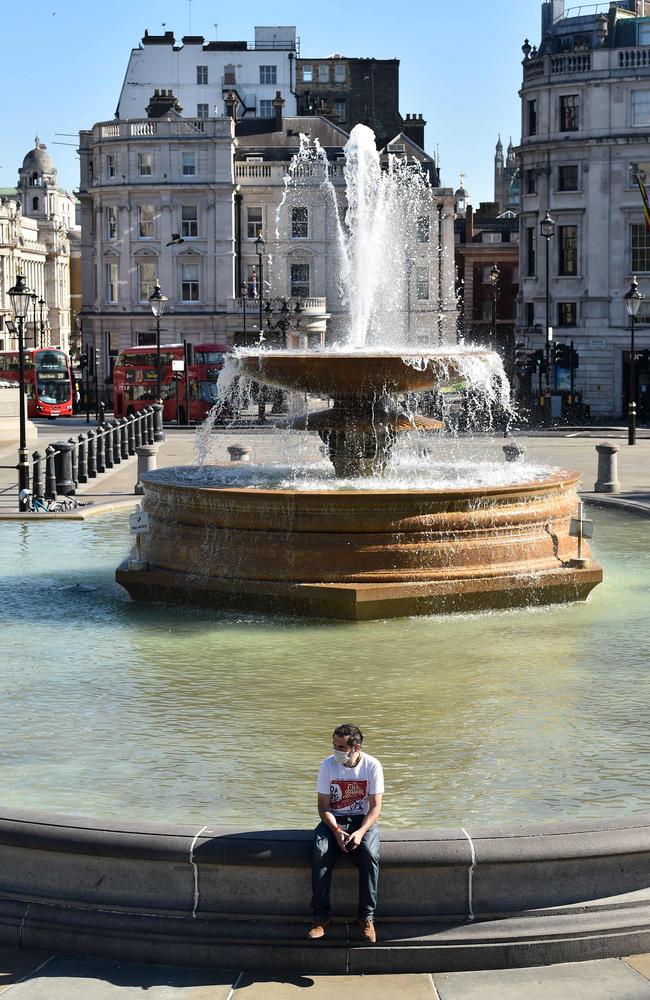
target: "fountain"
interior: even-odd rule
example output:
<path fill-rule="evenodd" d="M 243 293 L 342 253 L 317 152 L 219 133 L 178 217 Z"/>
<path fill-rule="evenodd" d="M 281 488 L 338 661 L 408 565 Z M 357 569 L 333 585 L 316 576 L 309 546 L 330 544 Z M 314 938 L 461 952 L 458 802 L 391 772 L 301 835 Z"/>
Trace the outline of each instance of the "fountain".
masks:
<path fill-rule="evenodd" d="M 116 577 L 134 599 L 226 605 L 353 620 L 583 600 L 603 576 L 584 546 L 581 559 L 575 559 L 576 543 L 570 535 L 570 520 L 577 511 L 578 474 L 566 470 L 534 471 L 529 477 L 443 486 L 428 468 L 404 482 L 391 473 L 392 453 L 398 439 L 438 433 L 445 425 L 413 408 L 412 395 L 460 381 L 490 397 L 503 408 L 509 405 L 507 382 L 497 354 L 465 347 L 405 345 L 405 303 L 418 226 L 432 194 L 421 172 L 403 163 L 382 172 L 371 131 L 358 125 L 348 143 L 346 169 L 349 233 L 343 232 L 337 211 L 331 213 L 339 229 L 342 293 L 349 306 L 350 326 L 346 343 L 321 351 L 258 349 L 236 351 L 230 374 L 298 393 L 332 398 L 333 407 L 292 418 L 289 427 L 319 433 L 336 475 L 313 483 L 278 479 L 251 466 L 234 475 L 231 469 L 179 468 L 143 475 L 144 505 L 152 526 L 141 561 L 120 566 Z M 285 202 L 290 204 L 297 178 L 307 177 L 322 197 L 335 205 L 324 153 L 303 140 L 288 181 Z"/>

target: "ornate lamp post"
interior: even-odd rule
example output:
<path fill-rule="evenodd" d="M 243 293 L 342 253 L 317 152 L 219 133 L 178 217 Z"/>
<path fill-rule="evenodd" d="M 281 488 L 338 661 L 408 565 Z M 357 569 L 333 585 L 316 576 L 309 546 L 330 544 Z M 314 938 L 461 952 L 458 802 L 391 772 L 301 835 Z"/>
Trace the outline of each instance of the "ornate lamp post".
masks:
<path fill-rule="evenodd" d="M 24 324 L 32 297 L 32 293 L 27 286 L 23 275 L 18 273 L 15 285 L 7 291 L 17 323 L 19 359 L 19 435 L 18 470 L 19 511 L 27 510 L 27 504 L 21 495 L 25 490 L 29 491 L 29 471 L 26 440 L 25 395 L 24 344 Z"/>
<path fill-rule="evenodd" d="M 246 347 L 247 345 L 246 312 L 246 302 L 248 294 L 248 285 L 243 281 L 240 288 L 240 292 L 242 301 L 243 321 L 243 346 Z"/>
<path fill-rule="evenodd" d="M 638 290 L 638 284 L 636 276 L 634 276 L 629 290 L 624 297 L 627 312 L 630 319 L 630 349 L 629 372 L 628 409 L 628 444 L 633 446 L 636 442 L 636 384 L 635 361 L 635 323 L 639 308 L 644 297 Z"/>
<path fill-rule="evenodd" d="M 546 316 L 545 353 L 546 372 L 545 377 L 545 385 L 547 393 L 550 385 L 550 347 L 552 332 L 551 333 L 550 310 L 550 285 L 549 262 L 549 243 L 555 232 L 555 223 L 547 209 L 546 213 L 540 224 L 540 231 L 546 242 L 545 257 L 545 282 Z"/>
<path fill-rule="evenodd" d="M 150 305 L 154 316 L 156 320 L 156 385 L 157 401 L 162 407 L 161 368 L 160 345 L 160 319 L 164 311 L 165 305 L 168 300 L 166 296 L 162 295 L 159 282 L 157 279 L 154 290 L 149 298 Z"/>
<path fill-rule="evenodd" d="M 267 320 L 267 329 L 271 334 L 279 330 L 283 348 L 287 348 L 287 334 L 290 329 L 299 329 L 303 310 L 299 300 L 297 300 L 293 312 L 289 307 L 287 299 L 283 299 L 277 320 L 273 321 L 273 309 L 270 301 L 267 301 L 265 309 Z"/>
<path fill-rule="evenodd" d="M 493 350 L 496 346 L 497 342 L 497 300 L 499 291 L 498 286 L 498 282 L 500 275 L 500 270 L 495 262 L 489 273 L 492 296 L 492 312 L 491 335 L 491 346 Z"/>
<path fill-rule="evenodd" d="M 39 327 L 40 332 L 39 339 L 39 347 L 44 347 L 44 331 L 43 310 L 45 305 L 45 301 L 42 297 L 38 300 L 39 310 L 40 310 Z"/>
<path fill-rule="evenodd" d="M 255 251 L 258 257 L 258 289 L 259 311 L 259 336 L 261 341 L 263 333 L 263 256 L 265 252 L 265 242 L 260 233 L 255 241 Z"/>

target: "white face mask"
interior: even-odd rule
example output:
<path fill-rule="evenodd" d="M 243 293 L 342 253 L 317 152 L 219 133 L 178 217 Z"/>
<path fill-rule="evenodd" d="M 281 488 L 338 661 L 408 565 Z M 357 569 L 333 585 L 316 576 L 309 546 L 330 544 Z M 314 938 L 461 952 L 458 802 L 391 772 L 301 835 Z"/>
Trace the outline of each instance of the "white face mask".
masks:
<path fill-rule="evenodd" d="M 354 754 L 354 749 L 346 750 L 341 750 L 333 749 L 333 755 L 336 763 L 343 764 L 349 761 L 349 760 Z"/>

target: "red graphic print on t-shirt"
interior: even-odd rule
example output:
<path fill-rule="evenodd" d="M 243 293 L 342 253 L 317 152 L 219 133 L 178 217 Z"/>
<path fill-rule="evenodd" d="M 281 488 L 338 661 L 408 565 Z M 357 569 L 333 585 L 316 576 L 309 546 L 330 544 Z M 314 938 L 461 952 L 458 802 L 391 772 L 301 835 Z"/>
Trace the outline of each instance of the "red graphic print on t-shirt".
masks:
<path fill-rule="evenodd" d="M 331 782 L 330 789 L 330 801 L 332 806 L 339 810 L 347 810 L 354 811 L 361 808 L 364 800 L 366 798 L 367 780 L 360 780 L 356 779 L 350 780 L 340 779 L 336 779 Z"/>

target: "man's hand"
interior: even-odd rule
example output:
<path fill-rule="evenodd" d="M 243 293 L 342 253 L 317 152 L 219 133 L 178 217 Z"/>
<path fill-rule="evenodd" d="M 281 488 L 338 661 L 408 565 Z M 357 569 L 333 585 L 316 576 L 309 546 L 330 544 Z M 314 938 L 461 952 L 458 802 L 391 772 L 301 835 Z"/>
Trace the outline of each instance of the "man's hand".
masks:
<path fill-rule="evenodd" d="M 348 849 L 349 835 L 345 831 L 341 829 L 334 830 L 334 836 L 339 847 L 342 851 L 346 851 Z"/>
<path fill-rule="evenodd" d="M 359 847 L 366 831 L 358 830 L 348 835 L 347 836 L 347 841 L 345 849 L 348 851 L 352 851 Z"/>

